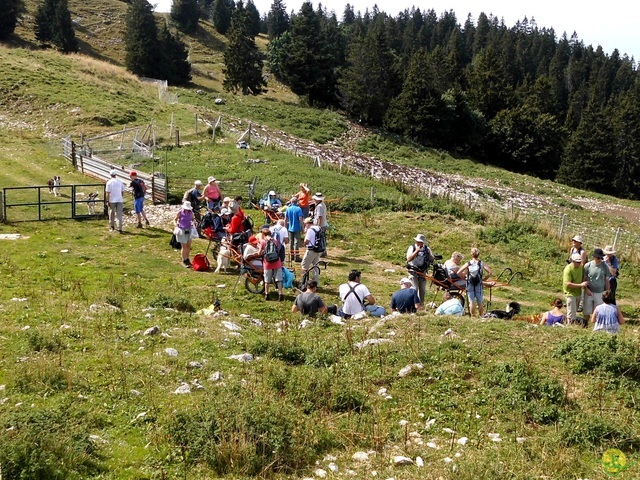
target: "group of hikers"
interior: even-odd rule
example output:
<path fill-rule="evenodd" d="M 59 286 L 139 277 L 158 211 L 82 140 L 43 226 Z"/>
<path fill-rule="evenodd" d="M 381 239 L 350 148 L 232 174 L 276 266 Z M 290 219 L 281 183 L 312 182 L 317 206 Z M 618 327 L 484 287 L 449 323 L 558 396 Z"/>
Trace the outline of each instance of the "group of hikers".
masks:
<path fill-rule="evenodd" d="M 184 194 L 182 206 L 175 218 L 175 236 L 180 245 L 183 266 L 192 267 L 189 258 L 192 240 L 206 231 L 208 237 L 223 242 L 232 242 L 238 236 L 242 262 L 264 275 L 265 300 L 270 300 L 270 286 L 275 285 L 278 300 L 283 301 L 283 268 L 288 250 L 290 262 L 300 262 L 302 274 L 310 273 L 301 293 L 295 300 L 292 311 L 308 315 L 329 312 L 348 319 L 365 315 L 386 316 L 387 308 L 376 304 L 371 292 L 361 281 L 361 271 L 349 271 L 348 280 L 338 288 L 342 306 L 326 305 L 317 292 L 319 285 L 319 268 L 314 268 L 326 253 L 327 208 L 321 191 L 312 195 L 307 183 L 299 183 L 299 191 L 283 202 L 273 189 L 260 200 L 258 207 L 265 213 L 265 224 L 253 235 L 253 225 L 242 208 L 242 196 L 223 197 L 215 177 L 209 177 L 205 187 L 199 180 Z M 595 249 L 589 262 L 580 234 L 572 238 L 568 262 L 563 272 L 562 289 L 566 298 L 566 315 L 562 311 L 565 302 L 560 298 L 554 298 L 550 310 L 540 315 L 540 325 L 594 324 L 594 329 L 615 333 L 624 320 L 615 300 L 619 263 L 612 246 Z M 464 255 L 456 251 L 441 266 L 443 278 L 438 278 L 444 291 L 443 302 L 435 309 L 435 314 L 461 316 L 465 313 L 463 294 L 468 298 L 470 316 L 490 315 L 484 311 L 484 287 L 495 285 L 489 279 L 492 274 L 490 267 L 480 258 L 480 249 L 473 247 L 469 260 L 463 263 Z M 425 308 L 427 282 L 431 280 L 428 270 L 437 261 L 424 234 L 417 234 L 406 250 L 407 276 L 402 278 L 398 289 L 391 297 L 390 310 L 401 313 L 413 313 Z M 199 214 L 201 207 L 207 208 L 204 218 Z"/>

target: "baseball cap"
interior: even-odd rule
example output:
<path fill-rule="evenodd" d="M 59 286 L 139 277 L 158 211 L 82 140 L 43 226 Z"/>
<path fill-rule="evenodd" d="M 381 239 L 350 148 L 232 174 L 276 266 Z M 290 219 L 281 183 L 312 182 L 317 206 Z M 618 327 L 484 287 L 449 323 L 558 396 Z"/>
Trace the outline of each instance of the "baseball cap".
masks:
<path fill-rule="evenodd" d="M 137 176 L 137 173 L 135 171 L 131 171 L 129 175 L 130 177 Z"/>
<path fill-rule="evenodd" d="M 110 176 L 115 177 L 117 175 L 117 171 L 114 169 L 113 168 L 110 172 Z"/>
<path fill-rule="evenodd" d="M 581 263 L 582 262 L 582 258 L 580 254 L 579 253 L 575 253 L 571 255 L 571 259 L 573 263 L 574 262 Z"/>

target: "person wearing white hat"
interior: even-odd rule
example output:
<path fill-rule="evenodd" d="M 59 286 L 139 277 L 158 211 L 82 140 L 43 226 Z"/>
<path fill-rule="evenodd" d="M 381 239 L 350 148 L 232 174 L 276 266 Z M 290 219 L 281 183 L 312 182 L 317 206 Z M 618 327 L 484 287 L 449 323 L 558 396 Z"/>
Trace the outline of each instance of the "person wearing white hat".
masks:
<path fill-rule="evenodd" d="M 220 200 L 222 195 L 217 183 L 216 177 L 210 176 L 207 181 L 208 183 L 204 188 L 203 195 L 206 200 L 208 210 L 212 210 L 216 207 L 220 207 Z"/>
<path fill-rule="evenodd" d="M 320 192 L 316 192 L 312 197 L 315 203 L 313 214 L 314 224 L 322 229 L 326 233 L 328 225 L 327 216 L 327 207 L 324 201 L 324 195 Z M 326 257 L 327 253 L 326 250 L 319 255 L 322 257 Z"/>
<path fill-rule="evenodd" d="M 571 263 L 571 258 L 574 253 L 577 253 L 581 255 L 582 261 L 581 261 L 583 268 L 587 261 L 587 255 L 586 251 L 583 247 L 583 238 L 579 235 L 575 235 L 572 239 L 572 245 L 569 252 L 569 260 L 567 260 L 567 264 Z"/>
<path fill-rule="evenodd" d="M 566 298 L 567 312 L 567 320 L 571 323 L 577 323 L 578 303 L 579 299 L 582 294 L 582 288 L 586 287 L 588 282 L 583 279 L 583 275 L 584 269 L 582 265 L 582 257 L 578 252 L 572 254 L 571 259 L 571 263 L 566 266 L 563 271 L 562 286 Z"/>
<path fill-rule="evenodd" d="M 391 309 L 400 313 L 414 313 L 421 308 L 423 302 L 419 299 L 417 291 L 412 286 L 412 280 L 406 277 L 405 277 L 400 280 L 400 289 L 393 293 L 391 300 Z"/>
<path fill-rule="evenodd" d="M 190 253 L 192 238 L 191 230 L 194 225 L 194 218 L 193 207 L 189 201 L 184 201 L 174 220 L 175 227 L 173 232 L 176 236 L 176 240 L 181 244 L 181 255 L 183 267 L 191 268 L 192 266 L 189 257 Z"/>
<path fill-rule="evenodd" d="M 604 257 L 604 261 L 608 268 L 610 273 L 609 280 L 609 286 L 611 303 L 616 306 L 616 298 L 615 296 L 617 288 L 617 279 L 619 275 L 619 261 L 617 257 L 614 249 L 612 245 L 608 245 L 603 249 Z"/>
<path fill-rule="evenodd" d="M 105 199 L 109 208 L 109 221 L 110 231 L 115 231 L 116 219 L 117 217 L 117 229 L 120 234 L 124 233 L 122 228 L 123 222 L 123 206 L 125 189 L 125 185 L 121 180 L 117 178 L 117 171 L 112 169 L 110 172 L 110 180 L 107 181 L 105 188 Z"/>
<path fill-rule="evenodd" d="M 275 218 L 269 216 L 267 212 L 273 213 L 277 213 L 282 206 L 282 202 L 277 196 L 276 192 L 273 190 L 269 191 L 266 199 L 262 203 L 262 208 L 265 212 L 265 224 L 269 225 L 269 224 L 273 223 L 272 218 Z"/>
<path fill-rule="evenodd" d="M 196 180 L 194 183 L 194 187 L 186 191 L 182 198 L 183 202 L 188 201 L 191 205 L 195 219 L 199 230 L 199 225 L 201 221 L 200 209 L 205 198 L 202 192 L 203 188 L 202 181 Z"/>
<path fill-rule="evenodd" d="M 413 287 L 417 292 L 421 304 L 424 304 L 427 280 L 424 275 L 434 260 L 432 252 L 427 245 L 426 238 L 424 234 L 418 234 L 414 239 L 414 243 L 408 247 L 406 254 L 407 266 L 409 277 L 412 283 Z"/>

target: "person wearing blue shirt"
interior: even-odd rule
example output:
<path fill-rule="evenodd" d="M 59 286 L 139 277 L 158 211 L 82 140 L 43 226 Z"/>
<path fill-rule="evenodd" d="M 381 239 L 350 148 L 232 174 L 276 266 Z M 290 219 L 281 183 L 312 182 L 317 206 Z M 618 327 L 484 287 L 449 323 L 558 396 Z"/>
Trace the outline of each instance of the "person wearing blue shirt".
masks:
<path fill-rule="evenodd" d="M 391 302 L 391 309 L 400 313 L 414 313 L 422 307 L 417 291 L 412 287 L 412 283 L 411 279 L 405 277 L 400 280 L 401 288 L 392 295 Z"/>
<path fill-rule="evenodd" d="M 304 227 L 302 211 L 301 207 L 298 206 L 298 200 L 297 196 L 293 196 L 290 201 L 290 204 L 285 212 L 285 218 L 289 241 L 290 254 L 292 259 L 297 262 L 301 262 L 302 260 L 300 253 L 302 239 L 301 235 Z"/>
<path fill-rule="evenodd" d="M 464 309 L 462 305 L 458 299 L 454 297 L 446 290 L 443 295 L 443 303 L 435 310 L 435 315 L 439 315 L 462 316 L 464 313 Z"/>

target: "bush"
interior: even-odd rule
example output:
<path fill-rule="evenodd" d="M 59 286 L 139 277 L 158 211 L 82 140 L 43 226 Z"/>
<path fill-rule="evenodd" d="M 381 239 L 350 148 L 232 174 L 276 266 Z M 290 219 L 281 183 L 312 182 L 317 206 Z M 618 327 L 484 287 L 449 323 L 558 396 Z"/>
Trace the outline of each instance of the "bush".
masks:
<path fill-rule="evenodd" d="M 165 308 L 172 308 L 180 312 L 192 313 L 196 311 L 195 307 L 187 300 L 183 298 L 175 298 L 169 297 L 163 294 L 159 294 L 150 304 L 151 307 L 156 308 L 164 309 Z"/>
<path fill-rule="evenodd" d="M 36 331 L 31 331 L 28 337 L 28 343 L 31 350 L 35 352 L 47 352 L 58 353 L 65 349 L 65 342 L 59 334 L 44 333 Z"/>
<path fill-rule="evenodd" d="M 637 448 L 640 443 L 640 439 L 624 425 L 620 421 L 614 422 L 601 415 L 592 415 L 583 413 L 581 414 L 573 414 L 563 417 L 560 422 L 560 437 L 562 442 L 568 446 L 577 446 L 589 448 L 596 448 L 601 446 L 623 448 Z"/>
<path fill-rule="evenodd" d="M 595 335 L 567 340 L 559 346 L 555 353 L 556 357 L 564 357 L 568 360 L 573 362 L 573 372 L 578 373 L 596 372 L 610 376 L 622 376 L 635 381 L 640 381 L 640 350 L 635 342 L 620 339 L 617 335 L 593 334 Z"/>
<path fill-rule="evenodd" d="M 559 417 L 559 407 L 564 403 L 564 388 L 559 380 L 542 375 L 528 365 L 519 362 L 498 364 L 492 368 L 487 377 L 487 381 L 497 395 L 498 401 L 510 409 L 521 409 L 529 421 L 542 424 L 554 423 Z"/>

